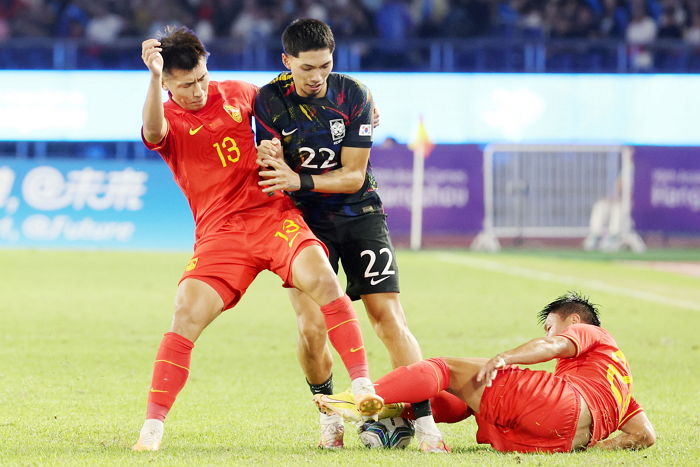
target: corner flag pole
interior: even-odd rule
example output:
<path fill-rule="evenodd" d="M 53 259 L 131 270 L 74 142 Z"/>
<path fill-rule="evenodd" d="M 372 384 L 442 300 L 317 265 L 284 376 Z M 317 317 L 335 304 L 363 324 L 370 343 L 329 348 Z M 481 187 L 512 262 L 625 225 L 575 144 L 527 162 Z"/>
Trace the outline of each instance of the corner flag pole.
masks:
<path fill-rule="evenodd" d="M 422 225 L 424 170 L 424 151 L 421 144 L 413 152 L 412 196 L 411 209 L 410 249 L 415 250 L 420 250 L 422 242 Z"/>
<path fill-rule="evenodd" d="M 424 169 L 424 163 L 425 159 L 430 153 L 434 146 L 429 138 L 421 115 L 416 138 L 409 146 L 413 151 L 413 164 L 411 214 L 410 247 L 413 250 L 420 250 L 422 243 L 422 225 L 423 203 Z"/>

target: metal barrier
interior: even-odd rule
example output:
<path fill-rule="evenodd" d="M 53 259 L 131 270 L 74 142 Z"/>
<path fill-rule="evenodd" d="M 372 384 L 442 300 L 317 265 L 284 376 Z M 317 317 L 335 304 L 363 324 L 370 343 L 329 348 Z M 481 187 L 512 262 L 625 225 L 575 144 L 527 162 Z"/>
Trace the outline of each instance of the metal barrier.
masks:
<path fill-rule="evenodd" d="M 628 247 L 636 251 L 644 251 L 644 241 L 633 231 L 631 215 L 632 175 L 632 148 L 622 146 L 574 145 L 511 145 L 501 144 L 487 146 L 484 152 L 484 198 L 485 212 L 483 229 L 472 243 L 472 248 L 477 250 L 496 251 L 500 249 L 499 237 L 520 238 L 568 238 L 587 237 L 583 247 L 613 250 Z"/>
<path fill-rule="evenodd" d="M 482 72 L 525 72 L 530 73 L 553 72 L 615 73 L 642 72 L 662 72 L 687 73 L 700 72 L 700 47 L 677 40 L 660 40 L 644 47 L 633 47 L 622 40 L 598 39 L 555 39 L 516 36 L 461 39 L 412 39 L 395 43 L 374 39 L 338 40 L 336 52 L 336 68 L 340 70 L 359 71 Z M 140 54 L 140 38 L 123 38 L 109 44 L 98 44 L 83 39 L 17 38 L 5 41 L 0 52 L 0 63 L 3 69 L 143 69 Z M 277 70 L 281 68 L 279 40 L 271 40 L 247 44 L 228 39 L 216 39 L 206 44 L 211 53 L 210 66 L 211 70 Z"/>

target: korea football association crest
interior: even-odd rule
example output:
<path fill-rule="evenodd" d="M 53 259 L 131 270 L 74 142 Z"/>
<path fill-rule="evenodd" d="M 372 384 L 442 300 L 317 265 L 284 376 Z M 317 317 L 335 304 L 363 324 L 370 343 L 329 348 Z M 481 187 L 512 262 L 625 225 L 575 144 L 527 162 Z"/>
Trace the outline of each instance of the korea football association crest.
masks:
<path fill-rule="evenodd" d="M 224 110 L 232 117 L 235 122 L 240 123 L 242 122 L 242 115 L 239 108 L 227 104 L 225 105 L 224 106 Z"/>
<path fill-rule="evenodd" d="M 334 119 L 330 121 L 330 128 L 333 141 L 333 144 L 338 144 L 345 136 L 345 125 L 342 119 Z"/>

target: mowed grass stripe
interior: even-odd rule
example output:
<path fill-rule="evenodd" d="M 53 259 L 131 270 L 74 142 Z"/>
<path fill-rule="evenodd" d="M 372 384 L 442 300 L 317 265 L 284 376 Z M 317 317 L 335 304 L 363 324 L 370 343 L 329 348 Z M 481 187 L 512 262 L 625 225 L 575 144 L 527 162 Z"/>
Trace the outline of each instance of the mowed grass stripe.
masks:
<path fill-rule="evenodd" d="M 536 280 L 560 284 L 570 287 L 584 287 L 588 289 L 620 295 L 627 297 L 659 304 L 666 306 L 671 306 L 700 312 L 700 303 L 664 296 L 651 292 L 614 285 L 598 280 L 592 280 L 571 275 L 563 275 L 520 266 L 506 264 L 502 262 L 471 256 L 462 255 L 458 256 L 444 253 L 440 253 L 435 255 L 438 260 L 449 263 L 463 265 L 471 268 L 490 271 L 527 279 Z"/>

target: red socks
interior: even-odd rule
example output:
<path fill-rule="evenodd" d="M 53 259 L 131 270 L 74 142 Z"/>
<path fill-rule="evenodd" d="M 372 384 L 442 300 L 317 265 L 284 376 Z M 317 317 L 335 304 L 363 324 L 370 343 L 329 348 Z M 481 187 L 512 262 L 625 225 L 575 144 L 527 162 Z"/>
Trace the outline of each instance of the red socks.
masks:
<path fill-rule="evenodd" d="M 189 373 L 190 359 L 194 344 L 184 337 L 172 332 L 168 332 L 163 337 L 155 360 L 151 386 L 149 393 L 147 414 L 146 418 L 164 420 L 180 391 L 184 386 Z"/>
<path fill-rule="evenodd" d="M 446 362 L 438 358 L 433 358 L 415 363 L 408 366 L 398 367 L 374 382 L 376 393 L 382 397 L 386 403 L 405 402 L 414 403 L 430 399 L 449 386 L 450 373 Z"/>
<path fill-rule="evenodd" d="M 329 338 L 333 346 L 339 354 L 352 380 L 361 377 L 369 377 L 368 365 L 361 330 L 351 300 L 346 294 L 321 307 L 325 320 Z"/>
<path fill-rule="evenodd" d="M 455 423 L 468 417 L 472 412 L 464 401 L 445 391 L 449 387 L 450 373 L 447 363 L 439 358 L 432 358 L 409 365 L 397 368 L 376 381 L 375 386 L 376 393 L 382 397 L 386 403 L 404 402 L 413 403 L 430 400 L 431 409 L 435 423 Z M 407 407 L 402 416 L 406 418 L 415 418 L 411 407 Z"/>

